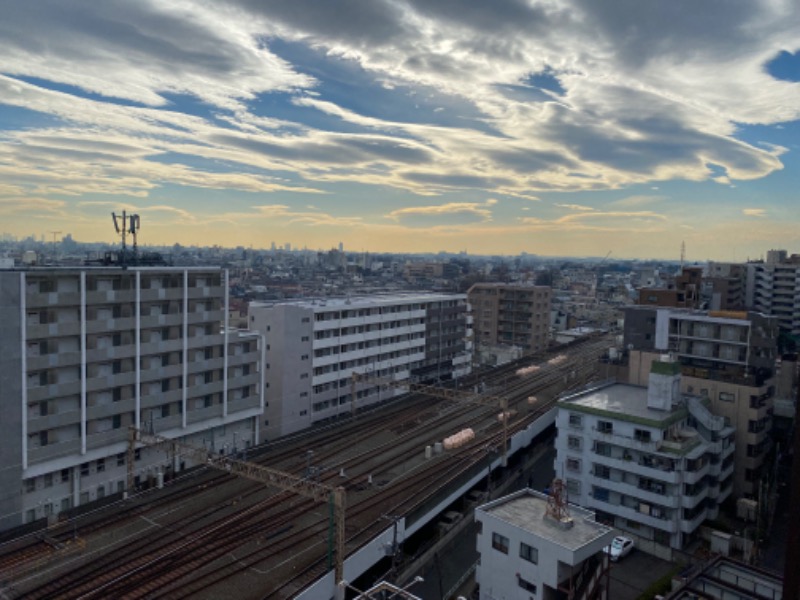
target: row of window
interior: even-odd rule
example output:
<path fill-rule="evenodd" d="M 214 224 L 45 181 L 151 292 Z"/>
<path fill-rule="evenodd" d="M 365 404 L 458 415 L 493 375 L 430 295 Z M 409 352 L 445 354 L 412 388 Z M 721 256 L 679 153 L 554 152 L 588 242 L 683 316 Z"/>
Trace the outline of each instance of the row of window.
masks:
<path fill-rule="evenodd" d="M 538 549 L 523 542 L 520 542 L 519 547 L 519 556 L 523 559 L 534 564 L 538 564 Z M 496 532 L 492 532 L 492 547 L 496 550 L 506 555 L 509 553 L 510 539 Z"/>

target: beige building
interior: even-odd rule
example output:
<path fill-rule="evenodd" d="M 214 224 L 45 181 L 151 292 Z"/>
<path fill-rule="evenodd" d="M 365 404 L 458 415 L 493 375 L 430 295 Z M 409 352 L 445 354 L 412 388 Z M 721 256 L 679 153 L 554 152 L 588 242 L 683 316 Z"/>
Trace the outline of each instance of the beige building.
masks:
<path fill-rule="evenodd" d="M 489 346 L 504 345 L 521 347 L 525 353 L 541 351 L 547 348 L 550 336 L 550 316 L 552 291 L 550 287 L 495 283 L 480 283 L 472 286 L 467 293 L 467 297 L 473 318 L 474 339 L 477 346 Z"/>
<path fill-rule="evenodd" d="M 629 349 L 629 384 L 647 385 L 651 364 L 665 352 L 670 352 L 681 364 L 683 392 L 708 398 L 712 412 L 724 418 L 735 430 L 735 460 L 734 497 L 755 497 L 767 454 L 771 446 L 772 415 L 775 392 L 775 371 L 777 324 L 776 319 L 755 313 L 632 308 L 626 311 L 625 342 Z"/>

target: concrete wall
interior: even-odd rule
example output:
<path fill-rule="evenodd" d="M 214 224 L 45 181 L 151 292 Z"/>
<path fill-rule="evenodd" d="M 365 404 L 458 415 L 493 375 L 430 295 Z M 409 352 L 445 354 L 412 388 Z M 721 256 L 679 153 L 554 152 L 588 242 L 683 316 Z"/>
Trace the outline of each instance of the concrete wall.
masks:
<path fill-rule="evenodd" d="M 257 306 L 251 305 L 249 309 L 249 327 L 265 336 L 266 341 L 265 358 L 265 399 L 267 404 L 264 413 L 264 426 L 261 430 L 261 442 L 307 428 L 312 421 L 313 337 L 313 327 L 314 315 L 311 309 L 289 305 L 267 306 Z M 304 355 L 309 358 L 301 360 Z"/>
<path fill-rule="evenodd" d="M 16 272 L 0 273 L 0 435 L 2 442 L 0 451 L 0 530 L 22 523 L 22 497 L 19 491 L 22 474 L 22 398 L 24 381 L 22 377 L 21 323 L 20 294 L 22 273 Z"/>

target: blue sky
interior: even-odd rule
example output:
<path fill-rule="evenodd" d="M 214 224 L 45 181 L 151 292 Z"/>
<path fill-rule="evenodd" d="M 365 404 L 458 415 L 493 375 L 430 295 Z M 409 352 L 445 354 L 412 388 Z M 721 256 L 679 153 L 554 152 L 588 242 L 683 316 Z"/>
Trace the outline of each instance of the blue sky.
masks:
<path fill-rule="evenodd" d="M 493 2 L 442 0 L 317 0 L 294 3 L 247 0 L 213 3 L 192 1 L 106 2 L 37 0 L 6 6 L 0 28 L 0 231 L 22 236 L 58 230 L 84 241 L 113 240 L 109 212 L 125 208 L 142 215 L 142 242 L 267 247 L 272 241 L 322 249 L 344 242 L 348 249 L 562 255 L 677 258 L 685 241 L 689 260 L 743 260 L 777 246 L 800 253 L 800 159 L 800 17 L 791 0 L 641 2 L 637 0 L 500 0 Z"/>

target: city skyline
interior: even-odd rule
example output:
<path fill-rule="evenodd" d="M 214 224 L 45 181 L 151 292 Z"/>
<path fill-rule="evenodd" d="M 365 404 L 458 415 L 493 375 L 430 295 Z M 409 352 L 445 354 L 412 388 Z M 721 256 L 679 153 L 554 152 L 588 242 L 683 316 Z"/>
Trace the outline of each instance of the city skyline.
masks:
<path fill-rule="evenodd" d="M 413 1 L 306 3 L 296 6 L 240 0 L 223 6 L 194 3 L 105 4 L 37 2 L 14 6 L 0 25 L 0 176 L 0 229 L 21 237 L 62 230 L 81 242 L 116 240 L 108 213 L 125 209 L 143 215 L 140 243 L 269 247 L 271 241 L 288 240 L 298 246 L 389 252 L 467 251 L 471 254 L 518 254 L 678 258 L 685 240 L 688 261 L 754 259 L 773 247 L 800 248 L 798 133 L 800 129 L 800 17 L 789 2 L 744 2 L 722 5 L 572 2 L 432 3 Z"/>

